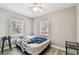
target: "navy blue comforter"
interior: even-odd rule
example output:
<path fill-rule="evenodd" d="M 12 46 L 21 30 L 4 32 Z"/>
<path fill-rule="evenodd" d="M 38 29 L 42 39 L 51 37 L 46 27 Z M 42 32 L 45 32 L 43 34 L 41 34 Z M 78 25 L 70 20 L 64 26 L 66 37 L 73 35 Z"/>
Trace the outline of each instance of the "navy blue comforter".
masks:
<path fill-rule="evenodd" d="M 42 37 L 35 37 L 31 39 L 33 43 L 38 43 L 39 44 L 47 40 L 46 38 Z"/>

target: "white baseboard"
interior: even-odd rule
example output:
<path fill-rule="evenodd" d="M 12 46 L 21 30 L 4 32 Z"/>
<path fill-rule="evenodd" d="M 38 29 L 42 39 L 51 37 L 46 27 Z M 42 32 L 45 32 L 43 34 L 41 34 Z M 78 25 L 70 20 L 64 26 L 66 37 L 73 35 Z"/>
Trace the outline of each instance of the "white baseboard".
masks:
<path fill-rule="evenodd" d="M 52 47 L 65 51 L 65 48 L 59 47 L 60 46 L 51 45 L 51 47 Z"/>

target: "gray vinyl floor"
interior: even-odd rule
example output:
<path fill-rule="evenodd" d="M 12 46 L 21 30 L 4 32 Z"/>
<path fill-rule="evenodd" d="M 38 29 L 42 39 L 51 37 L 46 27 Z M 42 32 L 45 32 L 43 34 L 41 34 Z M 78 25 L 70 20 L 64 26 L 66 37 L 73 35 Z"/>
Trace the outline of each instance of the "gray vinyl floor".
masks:
<path fill-rule="evenodd" d="M 46 55 L 65 55 L 65 52 L 51 47 L 52 48 L 50 48 L 43 54 Z M 25 53 L 21 53 L 23 52 L 19 49 L 15 47 L 14 49 L 13 47 L 12 51 L 10 50 L 8 50 L 4 51 L 3 55 L 26 55 Z M 0 51 L 0 55 L 2 55 L 1 53 Z"/>

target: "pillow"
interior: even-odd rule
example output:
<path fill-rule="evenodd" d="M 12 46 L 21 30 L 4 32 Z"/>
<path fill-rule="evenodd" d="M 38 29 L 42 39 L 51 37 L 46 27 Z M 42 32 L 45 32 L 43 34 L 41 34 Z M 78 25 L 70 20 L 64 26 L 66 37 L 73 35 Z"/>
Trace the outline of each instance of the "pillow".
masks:
<path fill-rule="evenodd" d="M 25 36 L 24 39 L 26 42 L 31 42 L 31 39 Z"/>
<path fill-rule="evenodd" d="M 25 36 L 21 36 L 21 38 L 19 38 L 23 41 L 26 41 L 27 43 L 32 41 L 31 40 L 29 37 Z"/>
<path fill-rule="evenodd" d="M 26 36 L 26 37 L 31 39 L 37 36 L 32 35 L 34 36 Z"/>

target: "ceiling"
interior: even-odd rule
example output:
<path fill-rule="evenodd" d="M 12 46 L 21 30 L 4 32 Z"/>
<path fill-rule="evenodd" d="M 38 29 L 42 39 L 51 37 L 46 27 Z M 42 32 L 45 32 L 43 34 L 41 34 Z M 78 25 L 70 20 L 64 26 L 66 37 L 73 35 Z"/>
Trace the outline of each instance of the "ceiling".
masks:
<path fill-rule="evenodd" d="M 20 14 L 33 18 L 41 16 L 45 14 L 57 11 L 62 9 L 71 7 L 77 5 L 73 3 L 41 3 L 40 5 L 43 9 L 43 11 L 41 12 L 35 12 L 31 9 L 32 5 L 32 3 L 0 3 L 0 8 L 6 9 Z"/>

